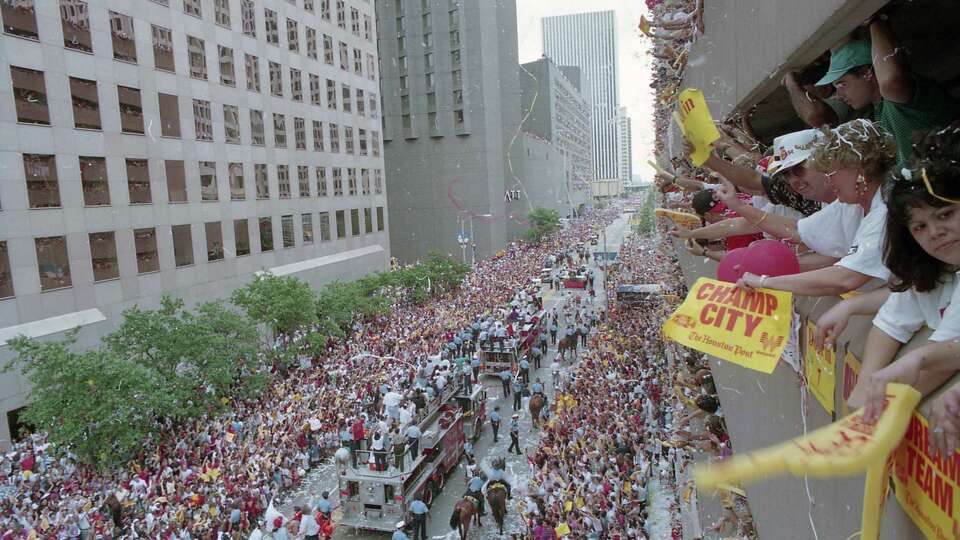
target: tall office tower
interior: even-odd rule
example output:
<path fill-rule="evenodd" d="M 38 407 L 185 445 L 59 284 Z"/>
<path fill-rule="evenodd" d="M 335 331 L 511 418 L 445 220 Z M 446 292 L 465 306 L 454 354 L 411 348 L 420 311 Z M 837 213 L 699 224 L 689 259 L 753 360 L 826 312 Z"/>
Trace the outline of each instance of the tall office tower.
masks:
<path fill-rule="evenodd" d="M 593 107 L 594 162 L 597 179 L 618 179 L 618 128 L 616 119 L 619 106 L 618 87 L 616 26 L 615 15 L 613 10 L 542 18 L 543 51 L 545 55 L 561 66 L 575 66 L 580 67 L 584 81 L 583 87 Z"/>
<path fill-rule="evenodd" d="M 373 3 L 369 0 L 97 0 L 20 0 L 0 2 L 3 31 L 0 37 L 0 171 L 0 345 L 17 334 L 53 337 L 79 326 L 78 346 L 91 347 L 116 326 L 124 308 L 153 308 L 164 294 L 182 298 L 189 304 L 226 297 L 261 269 L 298 277 L 313 284 L 387 268 L 389 257 Z M 18 374 L 0 374 L 0 441 L 7 440 L 29 387 Z M 0 364 L 9 359 L 10 348 L 0 346 Z"/>
<path fill-rule="evenodd" d="M 624 186 L 628 186 L 632 184 L 633 180 L 632 159 L 632 135 L 631 120 L 627 113 L 626 108 L 621 107 L 617 116 L 618 124 L 618 169 L 619 177 Z"/>
<path fill-rule="evenodd" d="M 376 2 L 380 51 L 382 59 L 381 92 L 384 104 L 384 149 L 389 181 L 387 187 L 390 202 L 391 252 L 405 262 L 424 257 L 432 250 L 459 255 L 468 260 L 487 257 L 503 247 L 507 239 L 507 221 L 526 217 L 507 215 L 505 203 L 514 181 L 508 166 L 511 141 L 518 130 L 520 101 L 515 0 L 383 0 Z M 458 237 L 470 237 L 468 242 L 458 243 Z"/>

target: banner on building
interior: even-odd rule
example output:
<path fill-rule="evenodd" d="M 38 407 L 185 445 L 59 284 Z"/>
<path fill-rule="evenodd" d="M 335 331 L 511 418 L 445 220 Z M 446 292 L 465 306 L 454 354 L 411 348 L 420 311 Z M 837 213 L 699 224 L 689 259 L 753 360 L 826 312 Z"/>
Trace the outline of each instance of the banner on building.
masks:
<path fill-rule="evenodd" d="M 687 88 L 680 93 L 679 100 L 679 119 L 684 136 L 694 146 L 694 152 L 689 156 L 694 165 L 699 166 L 705 162 L 709 156 L 712 149 L 712 144 L 721 136 L 715 125 L 704 98 L 703 94 L 699 89 Z"/>
<path fill-rule="evenodd" d="M 729 283 L 701 277 L 691 289 L 685 300 L 663 325 L 664 336 L 686 346 L 745 367 L 769 374 L 773 372 L 787 342 L 792 322 L 792 293 L 765 289 L 750 291 L 739 289 Z"/>
<path fill-rule="evenodd" d="M 817 326 L 808 319 L 805 326 L 804 372 L 808 388 L 810 392 L 824 408 L 828 412 L 832 414 L 835 412 L 836 362 L 835 354 L 832 348 L 826 346 L 818 350 L 814 341 L 814 337 L 817 331 Z"/>
<path fill-rule="evenodd" d="M 928 539 L 945 540 L 958 538 L 958 513 L 960 509 L 960 493 L 957 488 L 960 483 L 960 453 L 956 452 L 945 459 L 938 456 L 931 456 L 928 451 L 929 427 L 927 420 L 917 411 L 912 416 L 905 436 L 894 458 L 894 480 L 896 497 L 901 506 Z"/>
<path fill-rule="evenodd" d="M 844 358 L 843 364 L 841 398 L 841 412 L 845 415 L 851 412 L 847 404 L 847 401 L 856 385 L 859 375 L 861 367 L 860 361 L 847 349 Z"/>

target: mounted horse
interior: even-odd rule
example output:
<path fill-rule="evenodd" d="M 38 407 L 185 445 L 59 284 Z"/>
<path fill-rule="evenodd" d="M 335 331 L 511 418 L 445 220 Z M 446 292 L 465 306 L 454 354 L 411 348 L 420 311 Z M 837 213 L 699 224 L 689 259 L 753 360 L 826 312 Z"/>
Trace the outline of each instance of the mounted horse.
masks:
<path fill-rule="evenodd" d="M 486 498 L 491 512 L 498 528 L 498 534 L 503 535 L 503 528 L 506 511 L 507 490 L 505 485 L 499 482 L 493 482 L 488 485 L 486 493 Z"/>
<path fill-rule="evenodd" d="M 567 351 L 572 351 L 572 356 L 575 360 L 577 353 L 577 336 L 575 333 L 574 335 L 566 336 L 558 341 L 557 350 L 561 360 L 565 360 Z"/>
<path fill-rule="evenodd" d="M 470 529 L 471 520 L 475 518 L 477 526 L 480 526 L 479 503 L 474 497 L 467 495 L 456 503 L 452 514 L 450 518 L 450 528 L 458 531 L 461 540 L 466 540 Z"/>
<path fill-rule="evenodd" d="M 547 404 L 546 398 L 540 394 L 536 394 L 531 397 L 528 404 L 528 408 L 532 418 L 532 424 L 535 429 L 539 428 L 539 424 L 540 414 L 542 410 Z"/>

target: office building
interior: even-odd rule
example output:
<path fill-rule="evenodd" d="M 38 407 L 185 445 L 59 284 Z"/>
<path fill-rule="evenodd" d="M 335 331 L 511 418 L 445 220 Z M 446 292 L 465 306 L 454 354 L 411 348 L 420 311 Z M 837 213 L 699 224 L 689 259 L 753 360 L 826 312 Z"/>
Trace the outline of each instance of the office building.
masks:
<path fill-rule="evenodd" d="M 3 31 L 0 40 L 0 171 L 0 364 L 12 353 L 2 344 L 18 334 L 57 337 L 64 331 L 79 326 L 78 346 L 90 347 L 115 328 L 124 308 L 155 308 L 163 294 L 182 298 L 189 304 L 226 297 L 262 269 L 298 277 L 314 285 L 388 267 L 389 249 L 380 114 L 374 5 L 370 0 L 98 0 L 18 0 L 0 2 Z M 28 393 L 26 382 L 15 373 L 0 375 L 0 442 L 7 439 Z"/>
<path fill-rule="evenodd" d="M 618 177 L 624 186 L 628 186 L 632 184 L 633 175 L 632 164 L 632 145 L 631 120 L 627 113 L 626 108 L 621 107 L 617 116 L 618 128 Z"/>
<path fill-rule="evenodd" d="M 473 228 L 468 259 L 487 257 L 503 247 L 507 241 L 505 203 L 508 191 L 518 189 L 508 167 L 509 146 L 518 129 L 519 104 L 516 14 L 515 0 L 384 0 L 376 3 L 380 49 L 383 61 L 381 83 L 384 106 L 384 145 L 389 184 L 392 253 L 402 261 L 413 261 L 433 251 L 464 255 L 457 236 L 470 236 L 469 229 Z"/>
<path fill-rule="evenodd" d="M 584 94 L 592 104 L 595 178 L 600 179 L 618 179 L 618 134 L 617 115 L 619 107 L 618 85 L 616 24 L 614 10 L 549 17 L 542 18 L 543 52 L 558 65 L 579 67 L 582 73 Z"/>

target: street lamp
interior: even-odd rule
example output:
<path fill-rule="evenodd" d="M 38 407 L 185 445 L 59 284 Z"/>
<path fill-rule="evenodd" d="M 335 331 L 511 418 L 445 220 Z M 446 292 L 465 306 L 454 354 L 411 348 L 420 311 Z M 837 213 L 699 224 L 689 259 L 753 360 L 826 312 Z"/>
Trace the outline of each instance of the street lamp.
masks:
<path fill-rule="evenodd" d="M 475 267 L 476 261 L 476 243 L 474 233 L 474 226 L 473 219 L 476 217 L 488 219 L 493 217 L 493 215 L 488 213 L 489 214 L 482 214 L 476 215 L 470 214 L 470 241 L 472 249 L 471 261 L 471 265 Z"/>

